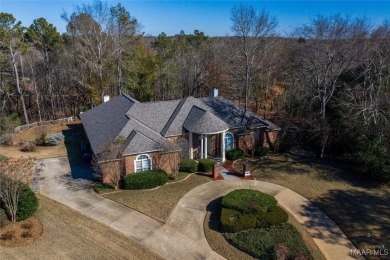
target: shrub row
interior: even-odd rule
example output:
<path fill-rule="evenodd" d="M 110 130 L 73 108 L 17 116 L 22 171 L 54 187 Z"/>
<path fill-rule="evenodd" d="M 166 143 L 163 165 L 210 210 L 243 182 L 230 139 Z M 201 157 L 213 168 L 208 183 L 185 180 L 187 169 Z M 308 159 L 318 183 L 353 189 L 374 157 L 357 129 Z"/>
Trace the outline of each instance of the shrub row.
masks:
<path fill-rule="evenodd" d="M 213 168 L 213 163 L 215 162 L 211 159 L 200 159 L 199 161 L 199 165 L 198 170 L 201 172 L 211 172 Z"/>
<path fill-rule="evenodd" d="M 149 170 L 151 171 L 146 171 L 138 173 L 132 173 L 124 177 L 124 189 L 133 190 L 147 189 L 151 189 L 165 184 L 168 180 L 169 177 L 165 171 L 161 170 Z"/>
<path fill-rule="evenodd" d="M 270 208 L 277 205 L 277 201 L 274 197 L 264 193 L 258 191 L 246 189 L 240 189 L 231 192 L 222 198 L 222 207 L 233 209 L 238 211 L 242 213 L 255 213 L 266 212 Z"/>
<path fill-rule="evenodd" d="M 236 233 L 225 234 L 226 238 L 235 246 L 258 259 L 275 259 L 275 246 L 282 244 L 288 248 L 288 257 L 285 259 L 297 259 L 294 257 L 300 256 L 302 259 L 313 258 L 307 248 L 305 243 L 297 229 L 289 223 L 284 225 L 261 229 L 253 229 Z"/>
<path fill-rule="evenodd" d="M 196 161 L 192 159 L 182 159 L 180 163 L 180 171 L 184 172 L 188 172 L 192 173 L 197 171 L 198 166 Z"/>
<path fill-rule="evenodd" d="M 287 222 L 288 218 L 288 214 L 281 207 L 275 206 L 270 208 L 267 212 L 262 212 L 254 214 L 242 213 L 236 210 L 231 209 L 227 208 L 222 208 L 220 221 L 221 221 L 222 228 L 223 232 L 232 233 L 238 232 L 254 228 L 266 228 L 274 226 L 279 226 Z"/>
<path fill-rule="evenodd" d="M 226 152 L 226 158 L 229 160 L 233 160 L 242 159 L 244 156 L 244 151 L 240 149 L 232 149 L 234 150 L 230 150 Z"/>

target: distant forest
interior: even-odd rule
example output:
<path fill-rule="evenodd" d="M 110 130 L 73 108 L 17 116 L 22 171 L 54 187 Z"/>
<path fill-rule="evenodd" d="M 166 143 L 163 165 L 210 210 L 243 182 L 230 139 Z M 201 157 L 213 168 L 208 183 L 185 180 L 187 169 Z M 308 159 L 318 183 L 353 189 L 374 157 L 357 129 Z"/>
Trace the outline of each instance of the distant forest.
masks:
<path fill-rule="evenodd" d="M 321 157 L 331 154 L 353 164 L 359 172 L 380 181 L 390 181 L 390 105 L 390 22 L 375 25 L 365 18 L 344 16 L 340 14 L 313 17 L 311 21 L 298 27 L 288 36 L 277 35 L 277 18 L 265 10 L 256 10 L 250 5 L 237 5 L 230 10 L 232 37 L 209 37 L 199 30 L 190 33 L 182 31 L 173 37 L 162 33 L 156 37 L 147 37 L 143 35 L 138 21 L 120 4 L 112 6 L 99 0 L 95 2 L 74 7 L 73 13 L 61 15 L 67 23 L 66 33 L 61 35 L 52 24 L 44 18 L 36 18 L 31 25 L 23 25 L 12 14 L 0 12 L 0 134 L 11 132 L 16 125 L 77 115 L 91 107 L 102 103 L 104 95 L 115 96 L 123 92 L 142 102 L 177 99 L 189 96 L 200 97 L 208 96 L 212 87 L 217 87 L 220 94 L 273 121 L 282 127 L 275 151 L 287 151 L 296 145 L 310 147 Z"/>

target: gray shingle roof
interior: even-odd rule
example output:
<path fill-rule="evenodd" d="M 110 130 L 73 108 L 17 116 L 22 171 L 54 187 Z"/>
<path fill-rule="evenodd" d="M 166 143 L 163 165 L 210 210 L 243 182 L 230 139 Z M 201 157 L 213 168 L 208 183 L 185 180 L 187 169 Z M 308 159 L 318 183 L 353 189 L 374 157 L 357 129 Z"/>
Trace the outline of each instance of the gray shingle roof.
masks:
<path fill-rule="evenodd" d="M 125 95 L 120 95 L 113 98 L 109 101 L 97 106 L 94 108 L 87 111 L 80 115 L 80 117 L 87 135 L 92 149 L 97 154 L 106 150 L 111 143 L 116 138 L 128 121 L 128 117 L 126 117 L 126 113 L 137 101 L 134 100 Z"/>
<path fill-rule="evenodd" d="M 183 127 L 189 131 L 199 134 L 208 134 L 219 133 L 225 131 L 229 129 L 228 125 L 223 121 L 208 111 L 202 109 L 194 105 L 189 113 L 187 118 L 183 125 Z"/>
<path fill-rule="evenodd" d="M 95 154 L 101 153 L 107 149 L 117 137 L 122 137 L 126 140 L 122 147 L 123 154 L 137 154 L 145 152 L 160 151 L 172 146 L 172 142 L 165 137 L 172 136 L 177 136 L 183 134 L 183 128 L 196 133 L 214 133 L 223 131 L 234 128 L 241 128 L 245 126 L 248 128 L 266 128 L 269 130 L 279 130 L 279 127 L 249 111 L 222 97 L 208 98 L 196 98 L 190 97 L 180 100 L 153 102 L 141 103 L 125 95 L 120 95 L 82 114 L 81 119 L 93 150 Z"/>

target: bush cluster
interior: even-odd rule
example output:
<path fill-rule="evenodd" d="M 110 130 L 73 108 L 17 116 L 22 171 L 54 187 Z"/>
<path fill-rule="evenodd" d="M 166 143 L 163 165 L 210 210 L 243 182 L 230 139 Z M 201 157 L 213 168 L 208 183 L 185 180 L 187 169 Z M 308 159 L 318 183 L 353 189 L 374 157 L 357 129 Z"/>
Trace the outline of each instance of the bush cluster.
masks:
<path fill-rule="evenodd" d="M 0 163 L 2 161 L 6 161 L 8 158 L 5 156 L 1 154 L 0 155 Z"/>
<path fill-rule="evenodd" d="M 222 210 L 220 219 L 223 231 L 229 233 L 234 232 L 238 232 L 254 228 L 266 228 L 274 226 L 279 226 L 287 222 L 288 218 L 288 214 L 280 207 L 276 206 L 277 202 L 275 198 L 271 196 L 258 191 L 245 189 L 232 191 L 222 199 Z"/>
<path fill-rule="evenodd" d="M 211 159 L 200 159 L 199 162 L 199 166 L 198 170 L 201 172 L 211 172 L 213 169 L 213 165 L 214 161 Z"/>
<path fill-rule="evenodd" d="M 21 151 L 26 152 L 34 152 L 36 150 L 36 146 L 34 142 L 28 141 L 24 142 L 23 142 L 22 146 Z"/>
<path fill-rule="evenodd" d="M 257 215 L 255 214 L 242 214 L 241 212 L 231 209 L 226 208 L 222 208 L 220 222 L 221 220 L 222 227 L 222 231 L 225 232 L 229 233 L 233 233 L 254 228 L 256 228 L 257 222 Z"/>
<path fill-rule="evenodd" d="M 8 146 L 12 146 L 13 144 L 13 138 L 14 134 L 8 133 L 1 135 L 0 138 L 0 145 Z"/>
<path fill-rule="evenodd" d="M 21 221 L 26 219 L 33 215 L 38 208 L 39 203 L 37 198 L 35 194 L 31 189 L 30 187 L 26 186 L 22 191 L 19 198 L 18 205 L 18 209 L 16 215 L 16 219 L 17 221 Z"/>
<path fill-rule="evenodd" d="M 59 133 L 54 133 L 47 135 L 46 133 L 42 133 L 35 141 L 36 145 L 41 146 L 55 146 L 59 145 L 61 141 L 63 141 L 65 137 L 64 136 L 62 133 L 58 132 Z"/>
<path fill-rule="evenodd" d="M 234 150 L 227 151 L 226 154 L 226 158 L 229 160 L 233 160 L 242 159 L 244 156 L 244 151 L 240 149 L 232 149 Z"/>
<path fill-rule="evenodd" d="M 284 210 L 277 206 L 275 206 L 270 208 L 265 212 L 261 212 L 258 216 L 258 221 L 256 227 L 260 228 L 264 228 L 273 226 L 277 226 L 287 222 L 288 220 L 288 213 Z"/>
<path fill-rule="evenodd" d="M 270 152 L 269 148 L 265 147 L 257 147 L 255 150 L 255 155 L 261 157 L 263 157 L 269 154 L 269 150 Z"/>
<path fill-rule="evenodd" d="M 255 213 L 266 212 L 270 208 L 276 206 L 277 201 L 274 197 L 264 193 L 258 191 L 246 189 L 239 189 L 234 191 L 233 191 L 223 197 L 222 202 L 222 206 L 226 208 L 234 209 L 242 213 Z"/>
<path fill-rule="evenodd" d="M 288 253 L 289 257 L 286 259 L 293 259 L 294 256 L 303 255 L 309 258 L 313 258 L 307 248 L 305 243 L 297 229 L 289 223 L 282 226 L 274 226 L 269 228 L 255 229 L 234 233 L 228 234 L 225 235 L 230 242 L 237 247 L 258 259 L 275 259 L 275 246 L 279 244 L 285 245 L 288 249 Z"/>
<path fill-rule="evenodd" d="M 165 171 L 161 170 L 149 170 L 151 171 L 146 171 L 138 173 L 131 173 L 124 177 L 124 189 L 133 190 L 147 189 L 151 189 L 165 184 L 168 180 L 169 176 L 168 175 Z"/>
<path fill-rule="evenodd" d="M 198 166 L 196 161 L 192 159 L 182 159 L 180 165 L 180 171 L 185 172 L 187 172 L 192 173 L 197 171 Z"/>

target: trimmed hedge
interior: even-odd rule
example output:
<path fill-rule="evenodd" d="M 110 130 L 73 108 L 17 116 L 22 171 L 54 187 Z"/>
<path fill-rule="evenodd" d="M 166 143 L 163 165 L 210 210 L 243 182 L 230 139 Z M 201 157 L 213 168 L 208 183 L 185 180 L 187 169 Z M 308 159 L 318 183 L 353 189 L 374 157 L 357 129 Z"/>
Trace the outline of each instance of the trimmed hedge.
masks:
<path fill-rule="evenodd" d="M 182 159 L 180 165 L 180 171 L 185 172 L 187 172 L 192 173 L 197 171 L 198 166 L 196 161 L 192 159 Z"/>
<path fill-rule="evenodd" d="M 30 187 L 26 186 L 22 191 L 19 198 L 18 203 L 18 209 L 16 215 L 16 219 L 17 221 L 21 221 L 26 219 L 33 215 L 38 208 L 39 205 L 38 200 L 35 194 L 31 189 Z"/>
<path fill-rule="evenodd" d="M 213 159 L 200 159 L 199 161 L 199 165 L 198 170 L 201 172 L 211 172 L 213 169 L 213 163 L 214 163 Z"/>
<path fill-rule="evenodd" d="M 243 214 L 238 211 L 231 209 L 226 208 L 222 208 L 220 220 L 222 225 L 222 231 L 224 232 L 233 233 L 253 228 L 257 228 L 256 227 L 258 220 L 258 216 L 254 214 Z"/>
<path fill-rule="evenodd" d="M 229 160 L 233 160 L 242 159 L 244 156 L 244 151 L 240 149 L 232 149 L 234 150 L 227 151 L 226 154 L 226 158 Z"/>
<path fill-rule="evenodd" d="M 264 157 L 264 156 L 268 155 L 269 151 L 270 151 L 269 148 L 265 147 L 259 147 L 255 149 L 255 155 L 260 157 Z"/>
<path fill-rule="evenodd" d="M 231 192 L 224 196 L 222 200 L 222 207 L 228 208 L 236 210 L 242 213 L 255 213 L 266 212 L 270 208 L 276 206 L 277 200 L 272 196 L 263 193 L 258 191 L 246 189 L 240 189 Z"/>
<path fill-rule="evenodd" d="M 234 245 L 243 251 L 246 252 L 256 258 L 261 259 L 274 259 L 274 247 L 278 244 L 285 244 L 289 249 L 289 260 L 300 253 L 311 259 L 313 259 L 302 237 L 296 228 L 290 224 L 284 224 L 286 225 L 276 227 L 257 229 L 251 229 L 247 231 L 238 232 L 238 233 L 225 234 L 225 237 Z"/>
<path fill-rule="evenodd" d="M 267 212 L 263 212 L 259 213 L 258 221 L 256 226 L 259 228 L 262 228 L 274 226 L 278 226 L 287 222 L 288 220 L 288 213 L 283 209 L 277 206 L 275 206 L 270 208 Z"/>
<path fill-rule="evenodd" d="M 168 180 L 169 176 L 168 175 L 165 171 L 161 170 L 149 170 L 151 171 L 146 171 L 138 173 L 133 173 L 125 176 L 124 179 L 124 189 L 133 190 L 147 189 L 151 189 L 165 184 Z"/>

